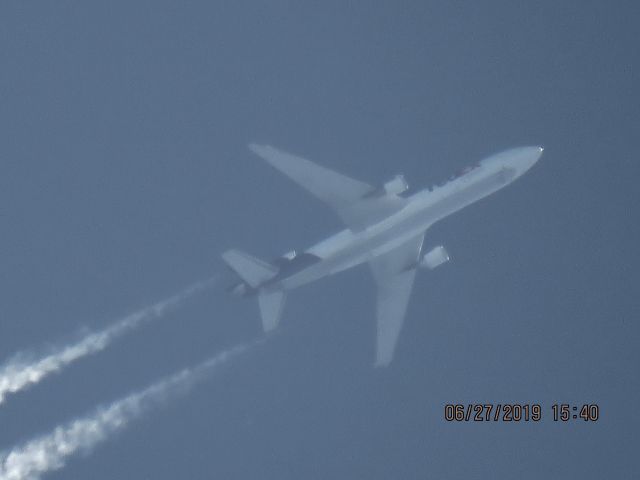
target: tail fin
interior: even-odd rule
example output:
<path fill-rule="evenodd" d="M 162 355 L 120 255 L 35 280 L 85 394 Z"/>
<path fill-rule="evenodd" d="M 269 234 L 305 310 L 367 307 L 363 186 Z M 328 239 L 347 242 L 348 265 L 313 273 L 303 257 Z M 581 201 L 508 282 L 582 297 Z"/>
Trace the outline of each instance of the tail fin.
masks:
<path fill-rule="evenodd" d="M 257 288 L 261 284 L 275 276 L 278 270 L 276 267 L 237 250 L 228 250 L 222 254 L 223 260 L 248 284 L 253 288 Z"/>

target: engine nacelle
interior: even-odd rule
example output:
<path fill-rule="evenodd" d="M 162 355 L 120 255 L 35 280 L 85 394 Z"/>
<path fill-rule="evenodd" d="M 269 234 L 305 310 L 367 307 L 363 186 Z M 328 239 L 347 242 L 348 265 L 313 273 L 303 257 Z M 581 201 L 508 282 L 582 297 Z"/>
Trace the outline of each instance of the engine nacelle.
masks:
<path fill-rule="evenodd" d="M 297 255 L 297 254 L 296 250 L 291 250 L 283 255 L 282 258 L 288 260 L 293 260 Z"/>
<path fill-rule="evenodd" d="M 405 180 L 403 175 L 399 174 L 389 181 L 380 186 L 371 190 L 363 195 L 364 198 L 376 198 L 383 197 L 389 195 L 397 195 L 402 193 L 408 189 L 408 185 Z"/>
<path fill-rule="evenodd" d="M 437 246 L 423 256 L 419 264 L 420 267 L 423 268 L 433 269 L 450 260 L 450 258 L 446 250 L 443 246 Z"/>
<path fill-rule="evenodd" d="M 384 184 L 383 187 L 384 192 L 389 195 L 396 195 L 405 192 L 409 188 L 407 183 L 403 175 L 399 174 L 389 181 Z"/>

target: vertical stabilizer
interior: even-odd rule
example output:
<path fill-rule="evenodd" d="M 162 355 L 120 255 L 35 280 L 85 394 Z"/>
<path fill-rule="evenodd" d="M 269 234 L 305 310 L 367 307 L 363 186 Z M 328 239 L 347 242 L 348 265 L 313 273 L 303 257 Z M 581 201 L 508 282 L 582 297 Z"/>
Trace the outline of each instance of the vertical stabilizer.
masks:
<path fill-rule="evenodd" d="M 279 291 L 267 292 L 260 292 L 258 295 L 258 299 L 264 332 L 268 332 L 276 328 L 281 317 L 286 296 L 284 290 L 277 290 Z"/>

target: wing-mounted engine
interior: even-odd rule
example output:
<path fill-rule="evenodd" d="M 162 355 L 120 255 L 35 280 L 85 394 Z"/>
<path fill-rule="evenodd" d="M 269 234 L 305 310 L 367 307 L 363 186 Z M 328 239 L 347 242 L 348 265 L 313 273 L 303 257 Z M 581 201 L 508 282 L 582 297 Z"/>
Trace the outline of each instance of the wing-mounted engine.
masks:
<path fill-rule="evenodd" d="M 379 187 L 374 189 L 370 192 L 365 195 L 365 198 L 373 198 L 385 196 L 399 195 L 409 189 L 408 184 L 402 174 L 398 174 L 393 178 Z"/>
<path fill-rule="evenodd" d="M 450 258 L 446 249 L 442 246 L 437 246 L 431 250 L 423 256 L 419 263 L 419 267 L 423 268 L 427 268 L 431 270 L 449 261 Z"/>
<path fill-rule="evenodd" d="M 397 174 L 394 178 L 387 182 L 383 186 L 384 190 L 387 195 L 397 195 L 402 193 L 406 191 L 409 187 L 407 182 L 402 174 Z"/>
<path fill-rule="evenodd" d="M 296 250 L 291 250 L 283 255 L 282 258 L 287 260 L 290 261 L 295 259 L 297 255 L 297 254 Z"/>

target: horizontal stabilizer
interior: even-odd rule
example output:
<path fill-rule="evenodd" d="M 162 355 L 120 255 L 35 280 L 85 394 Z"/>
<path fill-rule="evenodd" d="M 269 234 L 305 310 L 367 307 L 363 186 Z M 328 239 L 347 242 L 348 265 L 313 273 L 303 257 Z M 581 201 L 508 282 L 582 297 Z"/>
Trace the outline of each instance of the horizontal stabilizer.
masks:
<path fill-rule="evenodd" d="M 278 290 L 279 291 L 267 292 L 261 292 L 258 297 L 264 332 L 268 332 L 276 328 L 281 317 L 286 296 L 284 291 Z"/>
<path fill-rule="evenodd" d="M 253 288 L 256 288 L 263 283 L 272 278 L 277 274 L 278 270 L 276 267 L 240 251 L 231 249 L 222 254 L 223 260 L 248 284 Z"/>

